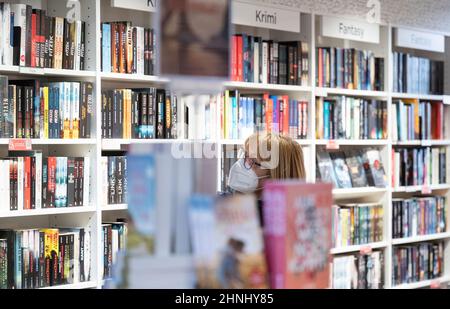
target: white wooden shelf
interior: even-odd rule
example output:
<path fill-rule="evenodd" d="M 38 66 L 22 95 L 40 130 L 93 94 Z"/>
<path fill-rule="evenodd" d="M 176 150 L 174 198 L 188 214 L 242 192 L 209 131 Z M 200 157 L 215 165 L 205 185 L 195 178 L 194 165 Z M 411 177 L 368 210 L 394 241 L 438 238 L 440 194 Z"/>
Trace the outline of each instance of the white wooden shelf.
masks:
<path fill-rule="evenodd" d="M 356 90 L 352 89 L 336 88 L 332 88 L 316 87 L 315 90 L 315 95 L 321 97 L 325 97 L 337 95 L 346 96 L 350 96 L 363 97 L 372 98 L 387 99 L 388 97 L 388 93 L 383 91 Z"/>
<path fill-rule="evenodd" d="M 389 144 L 389 142 L 390 141 L 381 139 L 381 140 L 349 140 L 341 139 L 343 140 L 336 139 L 338 140 L 332 140 L 331 142 L 336 145 L 340 145 L 344 146 L 348 145 L 355 146 L 361 145 L 362 146 L 385 146 Z M 330 142 L 330 140 L 316 140 L 316 145 L 328 145 Z"/>
<path fill-rule="evenodd" d="M 5 66 L 1 65 L 0 68 L 0 72 L 5 73 L 14 73 L 24 75 L 34 75 L 45 76 L 68 77 L 73 77 L 88 78 L 86 77 L 95 78 L 96 76 L 96 71 L 82 70 L 52 69 L 54 68 L 40 68 L 17 66 Z"/>
<path fill-rule="evenodd" d="M 442 190 L 446 190 L 450 189 L 450 185 L 448 184 L 438 184 L 440 185 L 436 185 L 424 186 L 423 185 L 417 186 L 409 186 L 397 187 L 392 189 L 393 193 L 403 193 L 416 192 L 420 192 L 424 191 L 427 186 L 431 191 Z"/>
<path fill-rule="evenodd" d="M 167 79 L 161 78 L 157 76 L 151 75 L 128 74 L 118 73 L 109 73 L 101 72 L 100 74 L 102 81 L 107 81 L 120 82 L 124 81 L 135 82 L 143 83 L 164 84 L 169 82 L 169 80 Z"/>
<path fill-rule="evenodd" d="M 81 213 L 85 213 L 87 214 L 95 212 L 97 210 L 93 207 L 78 206 L 80 207 L 73 207 L 51 208 L 40 209 L 22 210 L 4 212 L 0 212 L 0 218 L 14 218 L 27 217 L 38 216 L 59 215 Z"/>
<path fill-rule="evenodd" d="M 122 150 L 122 146 L 127 145 L 150 144 L 148 145 L 155 144 L 177 144 L 200 143 L 217 143 L 212 140 L 199 140 L 177 139 L 102 139 L 102 150 Z"/>
<path fill-rule="evenodd" d="M 365 197 L 371 195 L 378 195 L 386 193 L 389 189 L 385 188 L 367 187 L 364 187 L 360 188 L 338 189 L 333 189 L 333 196 L 335 199 L 339 199 L 358 198 Z"/>
<path fill-rule="evenodd" d="M 446 233 L 433 234 L 427 235 L 423 235 L 405 238 L 397 239 L 393 239 L 392 242 L 393 245 L 399 245 L 406 244 L 429 241 L 446 239 L 450 238 L 450 232 L 446 232 Z"/>
<path fill-rule="evenodd" d="M 87 282 L 83 282 L 72 284 L 60 285 L 47 287 L 41 288 L 39 289 L 88 289 L 97 288 L 98 286 L 97 282 L 95 281 L 91 281 Z"/>
<path fill-rule="evenodd" d="M 273 91 L 296 92 L 304 92 L 306 93 L 311 92 L 312 88 L 308 86 L 289 85 L 271 84 L 256 83 L 240 82 L 226 82 L 223 86 L 227 89 L 235 89 L 250 90 Z"/>
<path fill-rule="evenodd" d="M 435 283 L 441 284 L 444 283 L 448 283 L 450 280 L 450 276 L 444 276 L 442 277 L 430 280 L 423 281 L 411 283 L 408 283 L 395 286 L 391 287 L 394 289 L 416 289 L 430 287 Z"/>
<path fill-rule="evenodd" d="M 434 146 L 445 146 L 450 145 L 450 140 L 411 140 L 409 141 L 397 141 L 392 143 L 393 145 L 398 146 L 421 146 L 425 147 Z"/>
<path fill-rule="evenodd" d="M 348 253 L 359 252 L 364 249 L 368 248 L 373 249 L 378 249 L 387 247 L 388 245 L 386 241 L 382 241 L 384 242 L 368 243 L 370 244 L 357 245 L 342 247 L 337 247 L 330 250 L 331 254 L 334 255 L 344 254 Z"/>
<path fill-rule="evenodd" d="M 3 73 L 15 73 L 19 72 L 19 67 L 17 66 L 12 66 L 0 65 L 0 72 Z"/>
<path fill-rule="evenodd" d="M 417 99 L 421 100 L 438 101 L 442 101 L 444 100 L 444 96 L 442 95 L 432 95 L 420 94 L 400 93 L 392 93 L 392 98 L 395 99 Z"/>
<path fill-rule="evenodd" d="M 221 139 L 220 142 L 220 144 L 225 145 L 243 145 L 245 141 L 246 140 L 240 139 Z M 304 146 L 308 146 L 313 145 L 313 141 L 309 139 L 296 139 L 295 141 L 301 145 Z"/>
<path fill-rule="evenodd" d="M 30 139 L 33 146 L 34 145 L 95 145 L 97 144 L 97 140 L 95 139 Z M 10 139 L 0 139 L 0 145 L 9 145 Z"/>
<path fill-rule="evenodd" d="M 114 205 L 105 205 L 101 207 L 101 210 L 104 211 L 115 211 L 128 210 L 128 205 L 126 204 L 116 204 Z"/>

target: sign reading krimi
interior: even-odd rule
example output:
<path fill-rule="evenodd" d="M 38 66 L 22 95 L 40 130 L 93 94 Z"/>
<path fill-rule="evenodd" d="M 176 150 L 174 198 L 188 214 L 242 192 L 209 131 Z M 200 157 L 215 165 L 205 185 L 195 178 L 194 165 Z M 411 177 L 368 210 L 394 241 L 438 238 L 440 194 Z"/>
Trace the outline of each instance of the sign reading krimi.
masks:
<path fill-rule="evenodd" d="M 444 35 L 434 34 L 435 33 L 424 32 L 412 30 L 401 28 L 395 28 L 395 42 L 396 46 L 401 47 L 431 51 L 445 53 L 445 39 Z"/>
<path fill-rule="evenodd" d="M 156 5 L 157 0 L 111 0 L 111 5 L 112 7 L 129 9 L 150 12 L 156 12 Z"/>
<path fill-rule="evenodd" d="M 292 11 L 252 4 L 236 1 L 232 1 L 232 24 L 251 26 L 293 32 L 300 32 L 300 12 Z"/>
<path fill-rule="evenodd" d="M 322 16 L 321 23 L 321 32 L 322 36 L 329 37 L 359 41 L 378 44 L 380 40 L 380 25 L 373 23 L 367 23 L 359 21 L 352 20 L 329 16 Z"/>

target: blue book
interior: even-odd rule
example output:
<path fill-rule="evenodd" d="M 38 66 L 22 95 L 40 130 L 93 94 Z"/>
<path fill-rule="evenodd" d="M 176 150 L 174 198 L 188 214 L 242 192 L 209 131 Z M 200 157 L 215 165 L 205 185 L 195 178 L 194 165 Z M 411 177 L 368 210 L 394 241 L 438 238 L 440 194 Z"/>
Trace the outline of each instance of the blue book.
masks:
<path fill-rule="evenodd" d="M 108 73 L 112 72 L 111 71 L 111 25 L 107 23 L 103 23 L 102 26 L 102 71 Z"/>
<path fill-rule="evenodd" d="M 326 101 L 324 101 L 323 113 L 324 113 L 323 117 L 324 133 L 324 139 L 326 140 L 330 139 L 330 128 L 329 124 L 330 122 L 330 102 Z"/>
<path fill-rule="evenodd" d="M 249 102 L 249 113 L 248 111 L 249 119 L 249 129 L 252 134 L 255 130 L 255 102 L 254 98 L 248 98 Z"/>
<path fill-rule="evenodd" d="M 243 46 L 243 81 L 245 82 L 249 82 L 249 77 L 248 79 L 249 73 L 249 50 L 248 37 L 246 34 L 242 34 Z"/>
<path fill-rule="evenodd" d="M 246 103 L 246 99 L 245 97 L 241 97 L 237 99 L 239 99 L 238 114 L 238 138 L 241 139 L 242 139 L 245 131 L 246 125 L 246 120 L 245 116 L 246 112 L 246 108 L 245 103 Z"/>
<path fill-rule="evenodd" d="M 272 132 L 275 132 L 277 135 L 279 132 L 279 106 L 278 97 L 276 96 L 270 96 L 270 100 L 271 99 L 273 104 L 272 117 Z"/>
<path fill-rule="evenodd" d="M 15 243 L 14 247 L 15 255 L 14 271 L 15 283 L 15 287 L 20 289 L 21 287 L 22 289 L 22 231 L 16 231 L 15 234 Z"/>
<path fill-rule="evenodd" d="M 231 138 L 233 139 L 237 139 L 238 137 L 238 114 L 237 97 L 233 97 L 231 98 L 232 106 L 232 117 Z"/>

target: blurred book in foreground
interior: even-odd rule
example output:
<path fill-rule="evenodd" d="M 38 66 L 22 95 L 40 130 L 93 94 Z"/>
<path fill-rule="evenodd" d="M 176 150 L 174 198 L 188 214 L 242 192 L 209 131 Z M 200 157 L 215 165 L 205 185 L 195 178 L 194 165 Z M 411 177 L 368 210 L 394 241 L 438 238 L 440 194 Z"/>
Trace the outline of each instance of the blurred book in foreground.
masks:
<path fill-rule="evenodd" d="M 331 224 L 332 184 L 308 184 L 296 181 L 267 181 L 264 187 L 264 232 L 267 258 L 270 276 L 271 287 L 277 289 L 320 289 L 329 288 L 331 236 L 330 231 Z"/>

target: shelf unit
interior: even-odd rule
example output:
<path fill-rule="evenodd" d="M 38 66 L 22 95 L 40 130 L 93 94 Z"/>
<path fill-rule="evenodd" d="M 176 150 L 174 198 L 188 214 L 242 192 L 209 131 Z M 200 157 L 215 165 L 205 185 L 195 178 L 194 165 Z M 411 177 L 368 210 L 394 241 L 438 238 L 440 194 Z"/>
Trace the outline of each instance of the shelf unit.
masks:
<path fill-rule="evenodd" d="M 110 0 L 80 0 L 81 15 L 87 26 L 86 63 L 86 71 L 77 71 L 21 68 L 16 66 L 0 66 L 0 74 L 15 78 L 28 77 L 90 81 L 94 82 L 95 107 L 93 118 L 92 139 L 82 140 L 32 140 L 33 147 L 56 154 L 90 156 L 91 160 L 91 202 L 87 207 L 29 211 L 0 214 L 0 227 L 17 228 L 60 226 L 68 225 L 90 227 L 92 232 L 92 280 L 88 282 L 51 288 L 101 288 L 104 281 L 99 275 L 103 249 L 98 247 L 101 242 L 101 223 L 115 217 L 126 215 L 127 205 L 101 205 L 102 195 L 102 187 L 100 159 L 104 152 L 125 150 L 128 145 L 140 143 L 172 143 L 181 141 L 165 140 L 106 140 L 101 138 L 101 92 L 103 88 L 144 87 L 163 87 L 170 81 L 159 77 L 101 72 L 101 30 L 100 25 L 102 21 L 132 20 L 134 25 L 151 27 L 153 14 L 131 10 L 112 8 Z M 249 31 L 254 34 L 271 36 L 284 40 L 288 38 L 295 38 L 308 42 L 310 50 L 309 59 L 310 84 L 306 86 L 299 86 L 226 82 L 223 89 L 237 89 L 251 93 L 260 92 L 280 93 L 309 100 L 309 139 L 296 141 L 303 145 L 308 173 L 307 180 L 313 183 L 316 179 L 315 158 L 317 152 L 326 150 L 329 141 L 316 139 L 314 134 L 315 122 L 315 98 L 326 96 L 351 96 L 388 101 L 388 111 L 394 99 L 411 98 L 434 101 L 448 101 L 446 96 L 407 94 L 392 92 L 392 75 L 393 27 L 389 25 L 381 25 L 381 44 L 375 45 L 321 37 L 319 32 L 320 16 L 309 13 L 301 13 L 301 33 L 290 33 L 253 27 L 236 26 L 236 31 Z M 385 57 L 385 91 L 370 91 L 322 88 L 315 86 L 316 74 L 316 47 L 326 45 L 370 49 Z M 445 254 L 446 258 L 445 273 L 440 281 L 450 281 L 450 234 L 446 233 L 401 240 L 392 240 L 390 223 L 392 209 L 391 205 L 393 195 L 421 193 L 423 187 L 391 189 L 389 182 L 389 188 L 361 188 L 332 190 L 336 200 L 378 201 L 385 207 L 384 226 L 385 241 L 378 243 L 330 250 L 332 254 L 341 254 L 357 252 L 364 248 L 384 250 L 386 263 L 385 268 L 386 288 L 392 288 L 392 247 L 399 244 L 436 239 L 446 240 Z M 389 154 L 394 145 L 450 145 L 450 140 L 429 141 L 395 142 L 389 140 L 337 140 L 333 142 L 340 147 L 375 147 L 381 150 L 383 164 L 386 171 L 390 171 L 392 162 Z M 51 15 L 65 16 L 68 9 L 63 1 L 53 0 L 22 0 L 17 2 L 31 4 L 36 7 L 46 9 Z M 394 288 L 417 288 L 429 286 L 435 281 L 428 281 L 417 283 L 397 286 Z M 217 137 L 218 144 L 243 144 L 243 140 L 224 140 Z M 448 193 L 450 185 L 429 186 L 432 191 L 443 191 Z M 9 141 L 2 139 L 0 143 L 0 154 L 5 155 Z M 193 266 L 190 258 L 184 267 Z M 450 44 L 450 40 L 446 37 L 447 49 Z M 446 59 L 447 68 L 450 64 L 450 59 Z M 447 84 L 446 92 L 449 93 L 450 88 Z M 447 72 L 446 81 L 450 80 Z"/>

